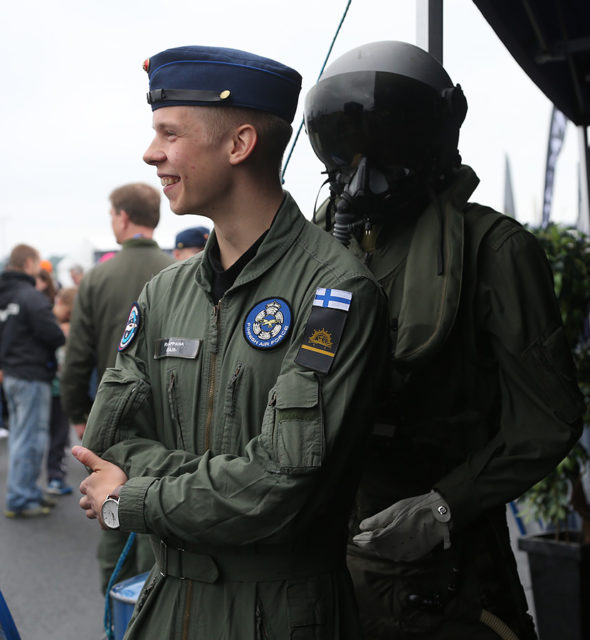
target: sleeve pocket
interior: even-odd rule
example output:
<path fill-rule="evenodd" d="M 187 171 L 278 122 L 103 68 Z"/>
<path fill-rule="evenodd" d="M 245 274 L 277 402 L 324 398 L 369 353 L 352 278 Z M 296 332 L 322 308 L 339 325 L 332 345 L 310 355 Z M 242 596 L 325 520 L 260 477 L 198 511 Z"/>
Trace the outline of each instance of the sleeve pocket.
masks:
<path fill-rule="evenodd" d="M 292 371 L 278 377 L 276 385 L 270 394 L 263 427 L 263 438 L 271 443 L 271 451 L 279 473 L 290 474 L 299 474 L 308 473 L 320 467 L 324 458 L 325 451 L 324 428 L 321 404 L 319 381 L 313 371 Z"/>
<path fill-rule="evenodd" d="M 523 360 L 529 371 L 532 380 L 537 380 L 543 392 L 546 403 L 551 407 L 559 418 L 571 424 L 583 414 L 585 408 L 581 393 L 577 385 L 575 367 L 571 355 L 571 350 L 562 327 L 559 327 L 547 337 L 540 339 L 523 353 Z"/>
<path fill-rule="evenodd" d="M 148 397 L 150 388 L 146 381 L 136 376 L 118 369 L 107 369 L 101 381 L 98 392 L 89 417 L 89 424 L 91 428 L 87 430 L 88 436 L 84 438 L 84 445 L 99 455 L 122 438 L 121 433 L 129 419 L 135 418 Z"/>

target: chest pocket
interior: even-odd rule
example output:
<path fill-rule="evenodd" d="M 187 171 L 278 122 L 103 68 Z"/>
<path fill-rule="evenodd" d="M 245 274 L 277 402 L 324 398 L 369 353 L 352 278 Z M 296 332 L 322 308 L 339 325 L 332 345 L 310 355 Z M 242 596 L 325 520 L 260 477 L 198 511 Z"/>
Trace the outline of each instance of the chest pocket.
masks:
<path fill-rule="evenodd" d="M 277 382 L 269 397 L 269 402 L 265 413 L 261 436 L 269 446 L 277 471 L 284 474 L 301 474 L 308 473 L 320 467 L 325 455 L 325 440 L 319 381 L 313 371 L 292 371 L 278 377 Z"/>

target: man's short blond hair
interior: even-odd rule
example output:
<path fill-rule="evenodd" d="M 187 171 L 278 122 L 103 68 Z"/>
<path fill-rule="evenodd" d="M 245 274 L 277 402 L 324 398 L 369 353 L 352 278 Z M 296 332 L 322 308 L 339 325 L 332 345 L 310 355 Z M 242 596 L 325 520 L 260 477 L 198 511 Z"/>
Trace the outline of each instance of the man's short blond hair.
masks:
<path fill-rule="evenodd" d="M 253 109 L 234 107 L 205 107 L 200 110 L 206 119 L 207 127 L 207 137 L 209 142 L 215 144 L 231 129 L 247 123 L 253 125 L 258 135 L 258 141 L 252 156 L 253 161 L 280 173 L 284 153 L 292 133 L 292 127 L 287 121 L 275 115 Z"/>

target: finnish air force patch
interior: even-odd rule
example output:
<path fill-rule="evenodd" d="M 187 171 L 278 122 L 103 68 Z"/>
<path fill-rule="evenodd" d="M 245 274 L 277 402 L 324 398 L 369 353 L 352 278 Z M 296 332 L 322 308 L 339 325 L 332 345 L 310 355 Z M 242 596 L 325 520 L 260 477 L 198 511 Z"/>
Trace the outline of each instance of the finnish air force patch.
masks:
<path fill-rule="evenodd" d="M 287 336 L 291 327 L 291 311 L 287 302 L 280 298 L 270 298 L 256 304 L 249 312 L 244 323 L 244 336 L 250 345 L 258 349 L 271 349 L 280 344 Z"/>
<path fill-rule="evenodd" d="M 140 307 L 136 301 L 132 305 L 123 335 L 122 336 L 118 347 L 118 351 L 121 352 L 127 349 L 133 342 L 139 330 L 141 319 Z"/>
<path fill-rule="evenodd" d="M 295 361 L 305 367 L 323 373 L 328 373 L 334 360 L 343 332 L 352 297 L 351 292 L 334 289 L 317 288 L 311 312 L 305 329 L 304 338 Z"/>

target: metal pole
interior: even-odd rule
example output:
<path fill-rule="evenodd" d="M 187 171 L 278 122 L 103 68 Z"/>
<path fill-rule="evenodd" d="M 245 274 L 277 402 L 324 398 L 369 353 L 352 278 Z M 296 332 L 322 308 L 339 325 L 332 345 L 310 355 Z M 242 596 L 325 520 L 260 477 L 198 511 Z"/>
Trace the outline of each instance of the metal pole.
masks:
<path fill-rule="evenodd" d="M 587 127 L 583 126 L 578 126 L 579 152 L 579 165 L 580 197 L 577 226 L 582 231 L 586 233 L 590 233 L 590 156 L 588 144 L 588 134 Z"/>
<path fill-rule="evenodd" d="M 416 0 L 416 42 L 418 46 L 427 51 L 443 65 L 443 0 Z"/>

